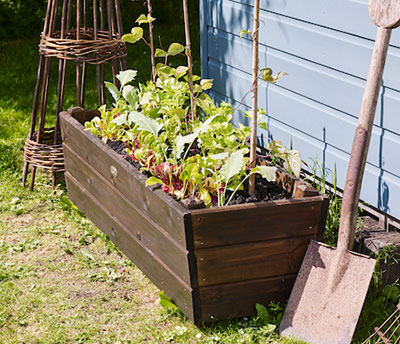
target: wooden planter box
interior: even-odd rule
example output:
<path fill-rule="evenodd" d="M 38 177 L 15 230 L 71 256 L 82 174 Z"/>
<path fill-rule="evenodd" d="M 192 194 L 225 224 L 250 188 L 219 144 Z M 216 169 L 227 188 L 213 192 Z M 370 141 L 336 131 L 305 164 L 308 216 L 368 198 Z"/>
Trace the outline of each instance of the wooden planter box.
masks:
<path fill-rule="evenodd" d="M 310 239 L 314 239 L 323 232 L 327 213 L 328 199 L 318 194 L 316 190 L 282 172 L 278 180 L 293 195 L 293 199 L 206 209 L 189 210 L 160 189 L 145 186 L 146 177 L 90 132 L 85 131 L 82 123 L 98 115 L 97 111 L 75 111 L 60 114 L 65 160 L 68 196 L 147 276 L 156 286 L 164 291 L 195 324 L 216 320 L 250 315 L 255 313 L 255 304 L 287 300 Z"/>

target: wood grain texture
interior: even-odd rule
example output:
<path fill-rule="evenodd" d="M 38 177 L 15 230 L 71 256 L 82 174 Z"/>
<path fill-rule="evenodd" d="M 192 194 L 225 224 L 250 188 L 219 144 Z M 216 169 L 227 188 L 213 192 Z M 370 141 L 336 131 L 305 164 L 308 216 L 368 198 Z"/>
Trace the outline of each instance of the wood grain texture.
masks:
<path fill-rule="evenodd" d="M 296 275 L 290 275 L 278 277 L 228 284 L 199 288 L 201 307 L 201 318 L 203 322 L 211 322 L 220 319 L 224 319 L 251 315 L 256 313 L 256 302 L 267 306 L 270 301 L 285 302 L 288 298 L 296 277 Z"/>
<path fill-rule="evenodd" d="M 380 27 L 387 28 L 397 28 L 400 24 L 400 0 L 369 0 L 369 9 L 370 15 L 375 24 Z"/>
<path fill-rule="evenodd" d="M 317 196 L 304 199 L 281 200 L 277 201 L 209 209 L 201 210 L 192 210 L 193 223 L 194 243 L 196 249 L 262 241 L 299 236 L 307 236 L 316 234 L 320 225 L 319 220 L 321 215 L 323 196 Z"/>
<path fill-rule="evenodd" d="M 66 144 L 64 144 L 64 152 L 67 168 L 70 174 L 100 203 L 102 203 L 104 208 L 115 217 L 118 218 L 120 223 L 130 232 L 131 236 L 135 236 L 143 246 L 147 248 L 170 268 L 177 276 L 190 285 L 190 277 L 188 259 L 189 252 L 181 246 L 167 232 L 133 204 L 91 166 L 79 157 L 79 153 L 75 152 Z"/>
<path fill-rule="evenodd" d="M 310 240 L 315 239 L 315 235 L 305 237 L 244 244 L 227 246 L 200 250 L 196 250 L 196 254 L 198 269 L 199 287 L 205 286 L 230 283 L 291 274 L 295 274 L 299 269 Z"/>
<path fill-rule="evenodd" d="M 155 193 L 149 188 L 145 186 L 146 177 L 134 168 L 119 155 L 92 134 L 83 130 L 83 126 L 72 117 L 66 114 L 60 114 L 61 122 L 63 133 L 65 143 L 72 149 L 77 152 L 107 180 L 112 184 L 133 204 L 167 232 L 184 247 L 187 248 L 186 237 L 184 223 L 184 217 L 190 214 L 186 209 L 165 193 Z"/>
<path fill-rule="evenodd" d="M 366 87 L 364 93 L 357 127 L 354 135 L 354 139 L 347 172 L 343 194 L 338 241 L 337 246 L 338 250 L 352 249 L 355 233 L 359 199 L 360 195 L 362 182 L 369 148 L 375 112 L 384 69 L 392 30 L 384 27 L 379 27 L 371 60 Z M 382 3 L 387 3 L 391 1 L 382 0 Z M 382 20 L 382 13 L 378 14 Z M 376 2 L 371 0 L 370 5 Z"/>
<path fill-rule="evenodd" d="M 164 290 L 166 294 L 173 299 L 182 310 L 192 321 L 196 321 L 193 305 L 192 295 L 193 289 L 186 284 L 171 270 L 150 250 L 142 245 L 141 242 L 124 227 L 115 216 L 107 211 L 102 204 L 97 201 L 78 181 L 67 172 L 66 179 L 69 197 L 101 230 L 109 236 L 112 242 L 134 262 L 158 288 Z"/>

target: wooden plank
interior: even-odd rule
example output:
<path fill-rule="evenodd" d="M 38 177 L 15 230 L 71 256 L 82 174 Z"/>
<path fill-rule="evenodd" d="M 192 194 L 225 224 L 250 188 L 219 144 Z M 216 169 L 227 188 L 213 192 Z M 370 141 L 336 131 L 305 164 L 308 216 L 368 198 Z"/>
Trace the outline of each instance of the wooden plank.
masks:
<path fill-rule="evenodd" d="M 260 19 L 264 24 L 264 28 L 260 32 L 260 44 L 269 47 L 280 50 L 313 62 L 365 79 L 368 71 L 369 62 L 373 47 L 373 40 L 366 39 L 286 17 L 261 10 Z M 208 24 L 212 32 L 229 32 L 237 35 L 242 28 L 247 26 L 248 17 L 251 19 L 251 9 L 247 6 L 229 2 L 213 5 L 214 2 L 210 2 L 209 11 L 209 20 Z M 400 58 L 399 48 L 391 47 L 389 51 L 383 85 L 395 89 L 400 90 L 400 82 L 393 71 L 397 70 Z M 225 57 L 231 55 L 230 51 L 219 48 L 220 54 Z M 236 54 L 242 54 L 242 50 L 236 50 Z M 211 52 L 211 46 L 207 49 Z M 219 14 L 223 12 L 223 17 Z M 230 49 L 234 49 L 233 44 Z"/>
<path fill-rule="evenodd" d="M 162 228 L 133 204 L 123 195 L 108 181 L 103 177 L 86 162 L 80 158 L 80 153 L 75 152 L 65 143 L 63 147 L 64 151 L 65 162 L 68 172 L 100 203 L 104 204 L 104 208 L 115 217 L 119 219 L 120 223 L 134 236 L 140 241 L 142 245 L 150 250 L 161 260 L 178 276 L 190 286 L 190 278 L 188 256 L 189 252 L 185 249 Z"/>
<path fill-rule="evenodd" d="M 267 89 L 263 90 L 262 85 L 260 92 L 268 96 L 263 98 L 268 100 L 268 118 L 272 120 L 278 120 L 285 123 L 292 133 L 299 131 L 308 135 L 312 139 L 316 139 L 325 144 L 329 144 L 338 148 L 344 151 L 350 151 L 353 137 L 357 123 L 356 117 L 351 116 L 292 92 L 280 87 L 271 84 Z M 229 67 L 218 69 L 218 75 L 216 78 L 216 90 L 230 97 L 232 92 L 234 97 L 239 97 L 238 91 L 230 91 L 229 85 L 239 83 L 246 80 L 246 74 Z M 371 144 L 369 152 L 368 162 L 378 167 L 381 152 L 380 147 L 380 143 L 382 135 L 382 130 L 378 126 L 374 126 L 371 139 Z M 294 143 L 294 148 L 299 150 L 303 154 L 308 153 L 307 157 L 313 157 L 316 155 L 309 155 L 307 146 L 305 152 Z M 294 112 L 303 114 L 300 116 L 293 116 Z M 210 71 L 214 70 L 213 64 L 210 64 Z M 400 150 L 400 141 L 396 143 Z M 282 139 L 279 135 L 275 137 Z"/>
<path fill-rule="evenodd" d="M 192 298 L 192 288 L 185 283 L 177 276 L 150 250 L 142 245 L 140 241 L 125 228 L 114 215 L 108 212 L 76 179 L 67 172 L 65 173 L 69 197 L 100 229 L 110 237 L 111 241 L 135 263 L 157 287 L 165 291 L 166 295 L 173 299 L 181 310 L 193 321 L 195 320 Z"/>
<path fill-rule="evenodd" d="M 351 0 L 332 0 L 328 1 L 312 0 L 307 0 L 307 7 L 301 2 L 297 0 L 277 1 L 261 0 L 260 5 L 261 10 L 265 10 L 307 22 L 366 38 L 371 40 L 375 40 L 376 31 L 376 27 L 370 19 L 368 8 L 368 0 L 357 1 Z M 400 47 L 400 32 L 395 30 L 392 34 L 391 45 Z M 231 0 L 234 2 L 251 6 L 253 5 L 252 0 Z M 227 0 L 217 0 L 218 4 Z"/>
<path fill-rule="evenodd" d="M 277 276 L 297 273 L 299 269 L 310 240 L 315 239 L 315 235 L 311 235 L 306 237 L 270 241 L 227 246 L 196 250 L 196 254 L 198 269 L 198 278 L 200 287 L 204 286 L 222 284 Z"/>
<path fill-rule="evenodd" d="M 273 278 L 234 283 L 200 288 L 200 299 L 202 307 L 201 318 L 203 322 L 211 322 L 220 319 L 224 319 L 251 315 L 256 313 L 255 304 L 259 303 L 267 306 L 270 301 L 281 302 L 286 302 L 289 296 L 295 280 L 296 275 L 290 275 Z"/>
<path fill-rule="evenodd" d="M 123 159 L 109 147 L 91 133 L 84 130 L 82 125 L 66 113 L 60 115 L 64 142 L 75 151 L 79 152 L 80 156 L 98 171 L 105 179 L 109 181 L 133 204 L 156 223 L 166 230 L 173 238 L 186 248 L 192 243 L 186 243 L 185 224 L 184 217 L 190 216 L 189 211 L 165 193 L 156 193 L 144 185 L 147 178 Z"/>
<path fill-rule="evenodd" d="M 222 208 L 216 208 L 196 210 L 192 210 L 193 222 L 194 241 L 196 249 L 253 242 L 263 241 L 300 236 L 316 235 L 321 215 L 321 209 L 323 197 L 321 196 L 302 199 L 281 200 L 269 202 L 264 202 L 242 205 L 231 206 Z"/>

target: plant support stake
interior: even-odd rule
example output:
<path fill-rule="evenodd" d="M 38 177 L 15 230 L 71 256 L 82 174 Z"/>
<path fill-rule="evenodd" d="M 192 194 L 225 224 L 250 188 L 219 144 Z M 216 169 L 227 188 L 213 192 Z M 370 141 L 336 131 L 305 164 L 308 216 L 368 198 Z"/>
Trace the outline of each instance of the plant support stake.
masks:
<path fill-rule="evenodd" d="M 191 44 L 190 35 L 189 20 L 188 7 L 187 0 L 183 0 L 184 20 L 185 29 L 186 47 L 186 51 L 188 67 L 188 81 L 190 93 L 191 115 L 191 120 L 193 121 L 195 117 L 195 107 L 196 107 L 194 94 L 193 87 L 193 74 L 192 67 L 193 69 L 192 63 Z"/>
<path fill-rule="evenodd" d="M 257 134 L 257 115 L 258 103 L 257 99 L 258 95 L 258 55 L 259 33 L 259 16 L 260 4 L 259 0 L 254 0 L 254 26 L 252 39 L 253 41 L 253 56 L 252 79 L 252 90 L 253 94 L 252 99 L 251 127 L 250 157 L 250 168 L 255 167 L 256 163 Z M 250 176 L 249 183 L 249 194 L 253 195 L 255 191 L 255 174 Z"/>
<path fill-rule="evenodd" d="M 151 79 L 154 85 L 156 84 L 156 78 L 155 59 L 154 48 L 153 29 L 153 22 L 149 20 L 148 24 L 149 26 L 149 37 L 150 43 L 149 41 L 151 53 L 151 62 L 152 66 L 151 73 Z M 152 8 L 151 1 L 147 0 L 148 16 L 152 18 Z"/>

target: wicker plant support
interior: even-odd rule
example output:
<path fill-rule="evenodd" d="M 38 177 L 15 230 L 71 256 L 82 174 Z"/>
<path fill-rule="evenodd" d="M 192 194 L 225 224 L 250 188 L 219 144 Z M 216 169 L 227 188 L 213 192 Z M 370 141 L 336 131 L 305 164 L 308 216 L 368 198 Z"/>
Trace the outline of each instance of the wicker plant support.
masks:
<path fill-rule="evenodd" d="M 105 66 L 108 61 L 111 65 L 114 84 L 116 80 L 115 75 L 121 70 L 125 70 L 126 46 L 120 39 L 123 32 L 119 0 L 48 0 L 46 16 L 39 46 L 39 52 L 40 56 L 32 110 L 30 131 L 25 143 L 24 154 L 23 184 L 26 185 L 28 170 L 31 165 L 31 171 L 30 190 L 34 187 L 36 168 L 42 168 L 52 173 L 52 186 L 55 187 L 57 173 L 64 172 L 64 164 L 59 123 L 59 114 L 63 109 L 66 70 L 68 61 L 76 64 L 75 78 L 76 82 L 76 105 L 83 107 L 85 98 L 85 84 L 87 64 L 95 65 L 98 99 L 99 105 L 104 104 L 105 100 L 104 80 L 105 76 Z M 53 58 L 58 59 L 58 76 L 57 99 L 55 126 L 51 128 L 45 128 L 45 122 L 50 76 L 50 66 Z"/>

